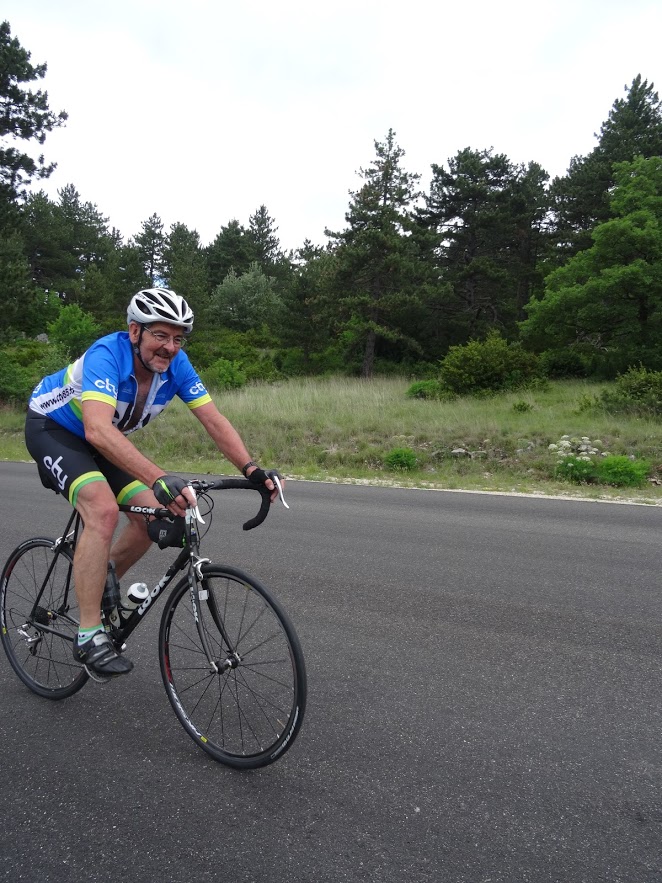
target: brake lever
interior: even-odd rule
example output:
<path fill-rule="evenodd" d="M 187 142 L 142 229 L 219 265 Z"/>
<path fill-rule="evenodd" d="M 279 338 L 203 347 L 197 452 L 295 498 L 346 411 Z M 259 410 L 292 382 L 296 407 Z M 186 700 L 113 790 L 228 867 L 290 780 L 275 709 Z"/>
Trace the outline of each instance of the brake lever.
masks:
<path fill-rule="evenodd" d="M 278 475 L 273 475 L 272 479 L 278 491 L 278 495 L 280 500 L 286 509 L 290 508 L 288 504 L 285 500 L 282 485 Z"/>
<path fill-rule="evenodd" d="M 193 487 L 189 483 L 188 487 L 190 491 L 193 496 L 194 501 L 194 505 L 189 507 L 192 511 L 193 515 L 198 522 L 202 524 L 206 524 L 205 523 L 200 513 L 199 508 L 197 501 L 197 496 L 196 492 Z"/>

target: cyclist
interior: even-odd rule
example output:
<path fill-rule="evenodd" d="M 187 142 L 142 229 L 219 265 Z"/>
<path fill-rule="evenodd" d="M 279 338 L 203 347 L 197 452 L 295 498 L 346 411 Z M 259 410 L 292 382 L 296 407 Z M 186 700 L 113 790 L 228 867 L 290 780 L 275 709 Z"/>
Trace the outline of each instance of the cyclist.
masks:
<path fill-rule="evenodd" d="M 185 299 L 165 287 L 141 290 L 132 297 L 127 310 L 128 329 L 99 338 L 79 359 L 60 371 L 42 379 L 30 397 L 25 433 L 27 448 L 36 461 L 43 485 L 67 497 L 82 517 L 84 527 L 74 555 L 74 579 L 80 614 L 80 629 L 74 644 L 74 658 L 82 663 L 90 676 L 99 681 L 130 672 L 133 664 L 117 652 L 100 622 L 101 602 L 109 560 L 113 561 L 119 578 L 146 552 L 151 543 L 143 516 L 131 514 L 114 543 L 113 538 L 119 515 L 118 503 L 167 507 L 173 516 L 182 516 L 194 499 L 183 478 L 168 473 L 139 452 L 127 436 L 156 417 L 176 395 L 184 401 L 201 423 L 220 451 L 244 476 L 278 494 L 269 476 L 251 458 L 239 434 L 215 406 L 183 349 L 195 318 Z"/>

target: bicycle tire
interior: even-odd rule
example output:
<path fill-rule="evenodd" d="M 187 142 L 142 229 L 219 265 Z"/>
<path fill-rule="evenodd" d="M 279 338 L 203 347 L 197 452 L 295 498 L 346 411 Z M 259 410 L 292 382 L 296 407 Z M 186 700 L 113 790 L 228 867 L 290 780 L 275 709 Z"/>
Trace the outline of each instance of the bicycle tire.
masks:
<path fill-rule="evenodd" d="M 45 581 L 55 554 L 53 539 L 38 537 L 24 541 L 11 554 L 4 567 L 0 581 L 0 635 L 5 652 L 13 669 L 26 686 L 40 696 L 53 700 L 68 698 L 82 688 L 89 678 L 86 672 L 72 657 L 72 640 L 78 629 L 78 607 L 72 581 L 65 601 L 66 580 L 71 573 L 72 555 L 69 549 L 61 548 L 41 598 L 36 619 L 30 618 L 38 594 Z M 40 627 L 41 624 L 57 629 L 57 634 Z"/>
<path fill-rule="evenodd" d="M 210 669 L 195 620 L 188 581 L 184 579 L 177 584 L 167 600 L 162 615 L 159 636 L 159 653 L 162 676 L 168 697 L 181 724 L 195 743 L 217 761 L 236 769 L 253 769 L 265 766 L 280 758 L 292 745 L 302 725 L 306 702 L 306 673 L 302 649 L 294 628 L 281 606 L 259 582 L 236 568 L 210 564 L 203 566 L 201 588 L 209 593 L 200 603 L 200 622 L 215 660 L 221 669 L 231 652 L 219 628 L 219 620 L 240 660 L 232 667 L 216 672 Z"/>

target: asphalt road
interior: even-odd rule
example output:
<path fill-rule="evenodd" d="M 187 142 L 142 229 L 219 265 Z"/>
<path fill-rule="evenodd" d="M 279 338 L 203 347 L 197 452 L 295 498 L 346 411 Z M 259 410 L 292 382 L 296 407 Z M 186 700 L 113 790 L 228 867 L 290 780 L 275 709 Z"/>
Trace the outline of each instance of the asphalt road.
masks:
<path fill-rule="evenodd" d="M 662 510 L 640 506 L 289 482 L 290 512 L 278 508 L 263 527 L 249 535 L 240 530 L 246 495 L 219 498 L 205 553 L 245 568 L 271 587 L 291 614 L 303 643 L 309 672 L 309 704 L 298 743 L 277 763 L 259 772 L 237 773 L 215 763 L 196 747 L 177 722 L 161 686 L 156 649 L 157 615 L 149 618 L 128 651 L 137 668 L 128 678 L 103 686 L 91 684 L 61 704 L 41 700 L 24 688 L 0 654 L 0 783 L 0 881 L 39 883 L 118 881 L 133 883 L 353 881 L 472 883 L 636 883 L 662 880 L 662 595 L 660 588 Z M 0 463 L 0 487 L 5 508 L 0 560 L 28 535 L 61 533 L 68 506 L 39 485 L 33 465 Z M 154 550 L 137 575 L 155 583 L 168 555 Z"/>

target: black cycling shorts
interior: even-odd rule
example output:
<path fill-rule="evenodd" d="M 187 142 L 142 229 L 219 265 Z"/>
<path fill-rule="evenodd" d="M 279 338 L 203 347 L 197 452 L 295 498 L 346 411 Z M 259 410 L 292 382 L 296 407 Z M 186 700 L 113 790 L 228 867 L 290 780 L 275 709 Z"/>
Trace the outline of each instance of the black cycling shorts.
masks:
<path fill-rule="evenodd" d="M 78 494 L 82 486 L 95 481 L 107 481 L 119 504 L 127 504 L 135 494 L 146 489 L 146 485 L 110 462 L 87 442 L 49 418 L 28 410 L 25 427 L 25 440 L 29 452 L 36 462 L 41 480 L 45 486 L 65 496 L 75 508 Z"/>

